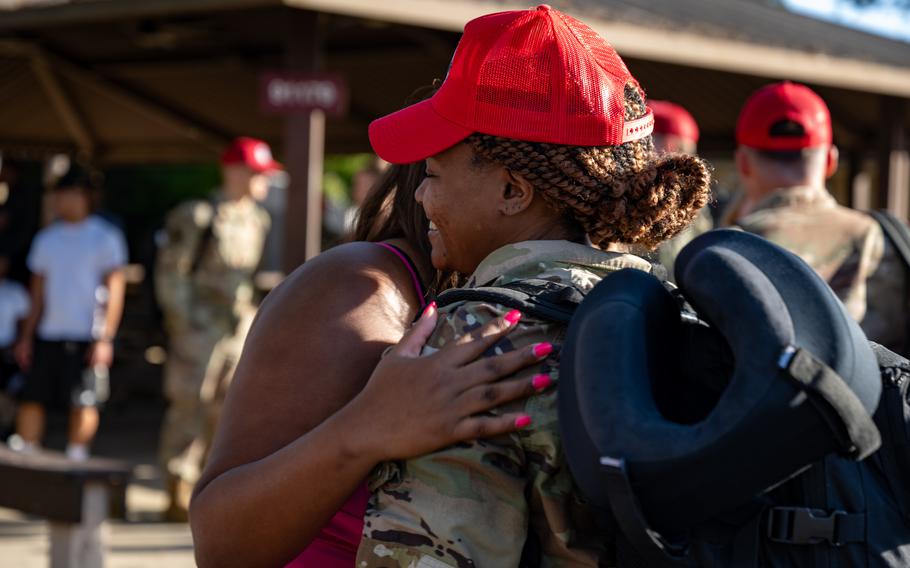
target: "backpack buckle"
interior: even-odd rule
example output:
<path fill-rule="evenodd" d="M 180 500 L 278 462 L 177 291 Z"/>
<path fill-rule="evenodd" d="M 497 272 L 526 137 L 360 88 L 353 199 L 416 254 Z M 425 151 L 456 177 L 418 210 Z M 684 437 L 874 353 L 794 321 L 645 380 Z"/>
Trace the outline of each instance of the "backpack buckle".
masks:
<path fill-rule="evenodd" d="M 826 541 L 836 546 L 842 544 L 837 537 L 838 518 L 847 514 L 842 511 L 836 511 L 829 513 L 823 510 L 806 508 L 790 507 L 774 507 L 769 510 L 767 526 L 767 536 L 771 541 L 788 544 L 816 544 Z"/>

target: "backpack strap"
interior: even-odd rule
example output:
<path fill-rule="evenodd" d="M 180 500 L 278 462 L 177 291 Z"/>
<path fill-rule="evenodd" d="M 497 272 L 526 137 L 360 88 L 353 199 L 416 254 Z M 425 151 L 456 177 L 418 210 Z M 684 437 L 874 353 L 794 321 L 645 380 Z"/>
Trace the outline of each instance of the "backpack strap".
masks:
<path fill-rule="evenodd" d="M 548 321 L 568 324 L 585 295 L 573 286 L 539 279 L 529 279 L 514 282 L 498 287 L 456 288 L 444 291 L 438 296 L 436 301 L 439 308 L 466 301 L 485 302 L 499 304 L 509 308 L 516 309 L 529 316 Z"/>
<path fill-rule="evenodd" d="M 878 222 L 886 236 L 898 252 L 907 268 L 910 269 L 910 229 L 896 217 L 886 210 L 871 210 L 867 212 Z"/>
<path fill-rule="evenodd" d="M 214 237 L 214 223 L 217 212 L 217 203 L 215 199 L 210 199 L 207 202 L 212 209 L 212 214 L 208 222 L 203 229 L 194 251 L 190 274 L 195 275 L 200 268 L 205 255 Z"/>
<path fill-rule="evenodd" d="M 514 282 L 498 287 L 455 288 L 444 291 L 436 298 L 437 306 L 441 308 L 460 302 L 473 301 L 494 303 L 522 311 L 526 315 L 553 322 L 568 323 L 586 295 L 573 286 L 540 279 L 528 279 Z M 680 309 L 681 318 L 688 323 L 708 326 L 697 314 L 676 286 L 668 281 L 663 281 L 664 285 L 673 297 Z"/>
<path fill-rule="evenodd" d="M 190 274 L 196 274 L 201 267 L 202 261 L 208 248 L 214 237 L 213 225 L 209 224 L 202 233 L 195 249 Z"/>
<path fill-rule="evenodd" d="M 876 451 L 881 446 L 881 438 L 879 430 L 859 399 L 837 373 L 807 350 L 790 346 L 784 353 L 779 362 L 780 368 L 799 385 L 822 416 L 839 446 L 841 454 L 857 461 L 864 459 Z"/>
<path fill-rule="evenodd" d="M 902 221 L 886 210 L 870 210 L 868 212 L 879 224 L 886 238 L 894 247 L 903 262 L 906 272 L 904 286 L 904 297 L 910 296 L 910 230 Z M 902 350 L 905 352 L 910 352 L 910 327 L 906 332 L 906 338 Z M 906 322 L 909 326 L 910 322 Z"/>
<path fill-rule="evenodd" d="M 662 536 L 651 528 L 642 514 L 628 477 L 625 459 L 603 456 L 600 460 L 602 470 L 606 475 L 606 488 L 610 508 L 623 535 L 630 543 L 645 566 L 658 568 L 681 567 L 697 567 L 694 559 L 690 557 L 688 547 L 674 545 L 665 540 Z"/>

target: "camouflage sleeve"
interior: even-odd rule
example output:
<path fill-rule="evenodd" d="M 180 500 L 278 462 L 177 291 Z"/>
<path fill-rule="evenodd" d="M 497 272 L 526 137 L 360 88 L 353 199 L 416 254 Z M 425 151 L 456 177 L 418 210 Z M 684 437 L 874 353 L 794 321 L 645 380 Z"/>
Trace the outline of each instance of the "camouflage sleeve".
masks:
<path fill-rule="evenodd" d="M 378 468 L 371 483 L 373 495 L 365 517 L 364 533 L 358 553 L 356 567 L 418 567 L 422 568 L 487 566 L 506 567 L 518 565 L 528 528 L 529 518 L 526 493 L 529 464 L 537 458 L 528 454 L 523 447 L 522 436 L 534 436 L 533 426 L 522 433 L 457 444 L 434 453 L 404 462 L 387 463 Z M 472 303 L 445 314 L 425 349 L 431 352 L 506 312 L 500 306 Z M 515 349 L 548 339 L 543 324 L 521 325 L 487 354 Z M 499 408 L 495 412 L 509 412 L 526 405 L 522 402 Z M 542 370 L 539 366 L 521 372 L 520 376 L 529 376 Z"/>
<path fill-rule="evenodd" d="M 895 248 L 885 237 L 879 225 L 875 224 L 870 232 L 864 256 L 867 260 L 864 267 L 866 282 L 866 309 L 861 325 L 868 338 L 879 343 L 892 350 L 900 352 L 906 350 L 910 307 L 910 300 L 907 296 L 908 288 L 908 278 L 907 269 Z"/>
<path fill-rule="evenodd" d="M 192 266 L 205 227 L 211 224 L 214 211 L 209 203 L 201 201 L 194 201 L 179 205 L 167 215 L 164 227 L 160 236 L 155 269 L 155 288 L 156 298 L 163 311 L 168 332 L 174 334 L 184 331 L 188 328 L 192 297 Z"/>
<path fill-rule="evenodd" d="M 597 566 L 602 550 L 600 534 L 583 536 L 573 527 L 594 526 L 576 492 L 560 448 L 555 387 L 546 392 L 496 408 L 492 413 L 527 412 L 532 418 L 532 425 L 522 431 L 497 438 L 462 443 L 416 459 L 384 464 L 377 469 L 371 483 L 373 494 L 367 513 L 356 565 L 360 568 L 515 567 L 521 561 L 527 539 L 535 539 L 541 557 L 531 563 L 544 567 L 567 566 Z M 564 333 L 564 326 L 536 321 L 526 316 L 509 336 L 491 349 L 485 356 L 527 347 L 546 340 L 557 346 L 550 358 L 506 379 L 527 378 L 544 371 L 557 381 L 558 345 Z M 426 349 L 431 352 L 508 311 L 499 305 L 472 303 L 461 306 L 442 318 Z"/>

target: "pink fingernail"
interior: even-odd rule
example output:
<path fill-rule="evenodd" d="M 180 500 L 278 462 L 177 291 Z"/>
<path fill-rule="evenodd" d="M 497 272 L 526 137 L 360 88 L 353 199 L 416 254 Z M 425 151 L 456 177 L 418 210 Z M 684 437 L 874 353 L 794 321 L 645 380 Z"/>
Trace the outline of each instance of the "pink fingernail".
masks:
<path fill-rule="evenodd" d="M 535 357 L 539 359 L 542 359 L 549 355 L 552 352 L 553 348 L 552 344 L 545 342 L 543 343 L 536 344 L 533 348 L 532 352 Z"/>
<path fill-rule="evenodd" d="M 544 390 L 552 384 L 552 380 L 550 376 L 546 374 L 537 374 L 532 380 L 532 385 L 536 391 L 540 391 Z"/>
<path fill-rule="evenodd" d="M 432 315 L 433 312 L 437 309 L 437 305 L 435 301 L 433 301 L 428 305 L 427 305 L 423 313 L 424 318 L 426 316 Z"/>
<path fill-rule="evenodd" d="M 516 310 L 509 311 L 504 317 L 505 321 L 511 326 L 513 326 L 521 319 L 522 315 L 520 311 Z"/>
<path fill-rule="evenodd" d="M 528 415 L 522 415 L 516 419 L 514 423 L 516 427 L 520 429 L 526 427 L 530 425 L 532 421 L 531 417 Z"/>

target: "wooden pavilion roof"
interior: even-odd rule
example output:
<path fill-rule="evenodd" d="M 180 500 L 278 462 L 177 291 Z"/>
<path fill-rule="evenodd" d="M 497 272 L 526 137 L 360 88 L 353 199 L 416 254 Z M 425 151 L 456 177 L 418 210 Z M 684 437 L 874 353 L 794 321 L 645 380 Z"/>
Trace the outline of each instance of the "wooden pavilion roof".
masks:
<path fill-rule="evenodd" d="M 414 89 L 444 75 L 463 23 L 479 14 L 527 5 L 485 0 L 62 0 L 8 0 L 0 4 L 0 150 L 28 155 L 79 150 L 107 163 L 210 160 L 228 139 L 239 134 L 258 136 L 280 146 L 284 131 L 283 117 L 262 114 L 258 102 L 258 75 L 265 70 L 284 67 L 286 35 L 294 33 L 289 14 L 300 9 L 321 12 L 320 30 L 323 36 L 323 69 L 345 76 L 353 96 L 348 117 L 328 120 L 327 152 L 366 151 L 366 125 L 375 117 L 398 108 Z M 910 98 L 910 45 L 807 18 L 749 0 L 552 0 L 553 5 L 586 21 L 615 45 L 652 98 L 672 99 L 689 108 L 700 124 L 707 149 L 732 147 L 732 126 L 743 98 L 764 82 L 785 78 L 806 82 L 818 90 L 833 109 L 837 142 L 850 149 L 866 146 L 879 129 L 882 97 Z M 910 116 L 894 117 L 910 124 Z"/>

